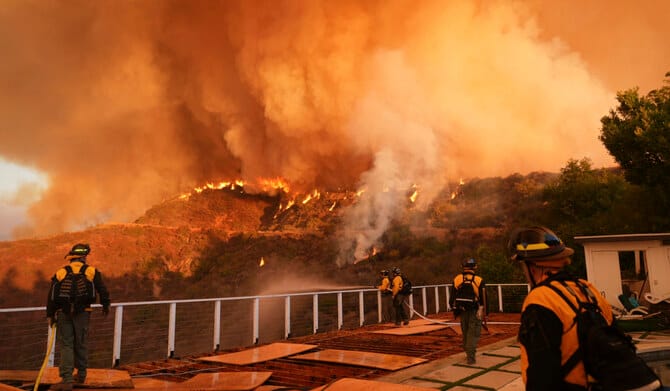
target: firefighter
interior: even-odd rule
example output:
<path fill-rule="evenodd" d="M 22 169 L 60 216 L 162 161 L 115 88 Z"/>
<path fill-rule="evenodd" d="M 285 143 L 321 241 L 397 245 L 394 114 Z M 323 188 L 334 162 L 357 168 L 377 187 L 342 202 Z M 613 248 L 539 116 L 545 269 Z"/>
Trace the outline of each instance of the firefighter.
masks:
<path fill-rule="evenodd" d="M 521 324 L 518 337 L 521 347 L 521 363 L 522 377 L 527 390 L 555 391 L 562 390 L 587 390 L 589 386 L 583 362 L 576 353 L 579 346 L 577 332 L 574 323 L 575 313 L 553 287 L 570 297 L 570 291 L 564 286 L 570 286 L 570 290 L 579 291 L 576 284 L 577 279 L 564 270 L 574 252 L 571 248 L 565 246 L 555 233 L 544 227 L 530 227 L 519 229 L 512 233 L 509 245 L 511 259 L 520 263 L 531 289 L 522 306 Z M 612 310 L 609 304 L 589 282 L 580 279 L 593 294 L 607 322 L 613 322 Z"/>
<path fill-rule="evenodd" d="M 485 285 L 484 281 L 480 276 L 476 275 L 477 264 L 476 260 L 471 257 L 462 262 L 462 272 L 454 277 L 453 284 L 455 291 L 452 301 L 452 308 L 454 308 L 454 315 L 460 318 L 463 339 L 462 346 L 466 354 L 468 364 L 476 364 L 476 349 L 481 332 L 485 309 Z"/>
<path fill-rule="evenodd" d="M 409 325 L 409 317 L 407 313 L 404 308 L 404 303 L 408 296 L 408 295 L 403 289 L 403 279 L 401 271 L 397 266 L 392 269 L 393 276 L 392 283 L 392 288 L 393 306 L 395 313 L 395 325 L 400 326 L 402 321 L 402 325 Z"/>
<path fill-rule="evenodd" d="M 47 300 L 47 317 L 49 325 L 57 323 L 57 340 L 61 348 L 59 371 L 62 382 L 51 387 L 54 390 L 72 390 L 73 383 L 84 384 L 87 375 L 88 363 L 88 334 L 92 304 L 99 298 L 104 316 L 108 316 L 110 304 L 109 294 L 102 278 L 100 271 L 86 263 L 86 257 L 91 252 L 88 244 L 79 243 L 74 245 L 64 259 L 70 261 L 68 265 L 57 270 L 51 281 L 51 286 Z M 76 282 L 72 283 L 69 288 L 64 288 L 63 281 L 69 281 L 68 278 L 73 278 L 71 274 L 77 274 L 81 276 L 82 285 Z M 86 295 L 72 294 L 72 299 L 65 300 L 74 289 L 78 292 L 86 291 Z M 73 376 L 74 368 L 77 368 L 77 375 Z M 74 285 L 80 287 L 75 289 Z"/>
<path fill-rule="evenodd" d="M 393 306 L 393 295 L 391 287 L 391 281 L 389 276 L 390 274 L 388 270 L 381 270 L 380 273 L 381 280 L 377 287 L 377 288 L 381 293 L 382 302 L 381 300 L 382 312 L 382 322 L 385 323 L 393 321 L 394 317 Z"/>

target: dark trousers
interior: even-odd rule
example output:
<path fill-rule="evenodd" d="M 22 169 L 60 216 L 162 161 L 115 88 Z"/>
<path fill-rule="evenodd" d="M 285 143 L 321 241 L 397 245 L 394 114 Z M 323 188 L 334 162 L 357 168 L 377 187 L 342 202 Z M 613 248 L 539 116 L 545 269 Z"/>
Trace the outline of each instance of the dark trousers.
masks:
<path fill-rule="evenodd" d="M 409 321 L 409 318 L 406 311 L 405 312 L 404 303 L 407 297 L 408 296 L 399 292 L 393 299 L 393 305 L 395 312 L 395 323 L 398 324 L 404 321 Z"/>
<path fill-rule="evenodd" d="M 385 323 L 394 321 L 395 317 L 395 312 L 393 306 L 393 297 L 391 293 L 382 293 L 381 297 L 382 311 L 382 322 Z"/>
<path fill-rule="evenodd" d="M 475 362 L 476 349 L 481 333 L 482 321 L 477 318 L 477 308 L 465 310 L 460 314 L 460 320 L 463 338 L 463 342 L 462 347 L 466 353 L 468 362 Z"/>
<path fill-rule="evenodd" d="M 85 378 L 87 373 L 88 361 L 88 332 L 90 320 L 90 312 L 83 312 L 71 315 L 65 314 L 59 311 L 57 323 L 58 328 L 57 333 L 57 339 L 60 345 L 60 358 L 59 373 L 64 383 L 73 382 L 73 369 L 77 368 L 79 378 Z"/>

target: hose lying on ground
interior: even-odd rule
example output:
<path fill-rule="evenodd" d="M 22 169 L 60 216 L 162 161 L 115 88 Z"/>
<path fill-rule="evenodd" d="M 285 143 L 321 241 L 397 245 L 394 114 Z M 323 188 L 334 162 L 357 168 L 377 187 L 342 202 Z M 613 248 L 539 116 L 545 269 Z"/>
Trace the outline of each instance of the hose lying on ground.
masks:
<path fill-rule="evenodd" d="M 57 329 L 55 322 L 52 327 L 53 329 L 49 338 L 47 347 L 47 351 L 45 356 L 41 367 L 39 372 L 34 386 L 33 391 L 37 391 L 40 383 L 41 378 L 46 367 L 50 355 Z"/>

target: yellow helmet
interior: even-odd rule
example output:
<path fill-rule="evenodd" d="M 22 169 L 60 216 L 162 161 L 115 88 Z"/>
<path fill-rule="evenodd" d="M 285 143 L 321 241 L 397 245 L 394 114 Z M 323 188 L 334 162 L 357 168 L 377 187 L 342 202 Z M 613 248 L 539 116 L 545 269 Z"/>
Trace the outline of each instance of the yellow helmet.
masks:
<path fill-rule="evenodd" d="M 508 245 L 511 259 L 513 260 L 536 263 L 555 263 L 550 261 L 564 260 L 574 254 L 574 250 L 564 245 L 560 238 L 552 231 L 545 227 L 539 226 L 521 228 L 516 230 L 512 234 Z"/>

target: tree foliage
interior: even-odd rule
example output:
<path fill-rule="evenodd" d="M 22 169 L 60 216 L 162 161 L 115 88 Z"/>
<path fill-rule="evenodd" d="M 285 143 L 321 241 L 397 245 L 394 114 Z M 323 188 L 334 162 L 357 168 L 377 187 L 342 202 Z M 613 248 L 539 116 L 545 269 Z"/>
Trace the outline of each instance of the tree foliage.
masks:
<path fill-rule="evenodd" d="M 650 91 L 646 96 L 640 96 L 637 88 L 624 91 L 617 94 L 618 107 L 601 119 L 602 125 L 600 139 L 611 154 L 624 170 L 625 176 L 629 182 L 643 186 L 650 189 L 654 198 L 651 202 L 660 202 L 662 206 L 661 210 L 670 205 L 670 197 L 668 192 L 670 188 L 670 123 L 670 72 L 668 72 L 662 88 Z"/>

